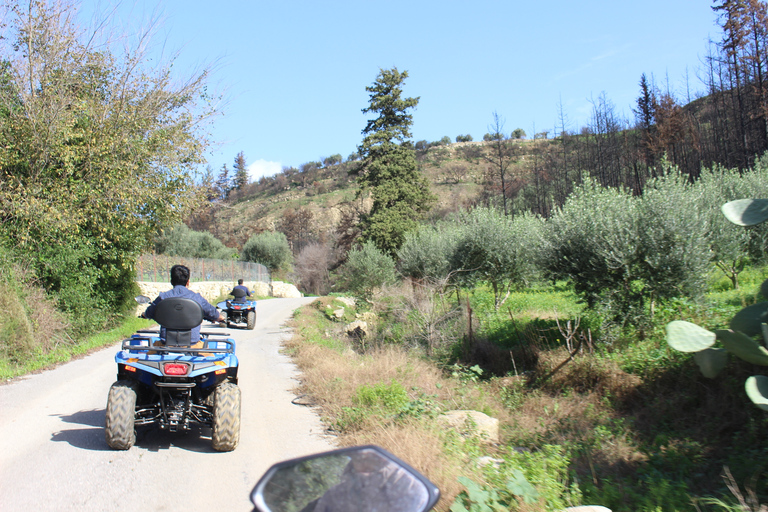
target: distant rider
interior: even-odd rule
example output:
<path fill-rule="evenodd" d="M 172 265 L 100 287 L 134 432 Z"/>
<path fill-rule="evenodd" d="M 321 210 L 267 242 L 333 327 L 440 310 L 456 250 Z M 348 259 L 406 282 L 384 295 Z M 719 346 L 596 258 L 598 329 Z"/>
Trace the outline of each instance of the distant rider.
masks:
<path fill-rule="evenodd" d="M 157 306 L 163 299 L 174 297 L 180 297 L 192 299 L 202 307 L 204 314 L 204 318 L 212 322 L 225 322 L 224 316 L 201 295 L 189 289 L 190 273 L 188 267 L 181 265 L 175 265 L 171 268 L 170 275 L 170 281 L 173 287 L 171 290 L 160 293 L 158 297 L 150 304 L 142 316 L 150 319 L 154 318 L 154 314 Z M 204 343 L 200 341 L 200 324 L 192 329 L 191 336 L 192 348 L 202 348 Z M 165 339 L 165 329 L 161 328 L 160 337 Z"/>
<path fill-rule="evenodd" d="M 236 302 L 246 302 L 246 297 L 250 297 L 251 293 L 248 289 L 243 283 L 244 283 L 243 279 L 239 279 L 237 284 L 229 294 L 235 297 Z M 243 295 L 234 293 L 239 290 L 245 294 Z"/>

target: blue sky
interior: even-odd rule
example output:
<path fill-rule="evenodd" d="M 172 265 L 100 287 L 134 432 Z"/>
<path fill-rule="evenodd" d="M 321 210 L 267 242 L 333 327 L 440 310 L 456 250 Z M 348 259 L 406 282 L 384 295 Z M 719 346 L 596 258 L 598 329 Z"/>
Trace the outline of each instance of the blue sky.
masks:
<path fill-rule="evenodd" d="M 472 2 L 439 1 L 330 1 L 137 0 L 121 3 L 120 12 L 126 25 L 136 29 L 158 11 L 163 21 L 155 40 L 180 53 L 179 69 L 214 63 L 211 86 L 225 95 L 223 114 L 211 126 L 211 137 L 219 143 L 205 155 L 215 171 L 225 163 L 231 168 L 237 152 L 243 151 L 254 178 L 338 153 L 347 158 L 361 141 L 367 118 L 361 111 L 369 102 L 365 88 L 375 80 L 380 68 L 396 67 L 409 73 L 404 89 L 406 95 L 421 97 L 414 113 L 413 139 L 431 141 L 468 134 L 479 141 L 488 130 L 494 110 L 504 119 L 506 133 L 520 127 L 527 132 L 554 131 L 558 121 L 558 106 L 561 102 L 571 131 L 589 123 L 591 100 L 604 93 L 622 115 L 631 117 L 641 74 L 653 75 L 658 85 L 669 86 L 682 102 L 704 89 L 697 76 L 710 39 L 719 40 L 721 33 L 709 0 L 577 1 L 526 1 L 476 0 Z M 96 0 L 83 3 L 84 14 L 90 12 Z"/>

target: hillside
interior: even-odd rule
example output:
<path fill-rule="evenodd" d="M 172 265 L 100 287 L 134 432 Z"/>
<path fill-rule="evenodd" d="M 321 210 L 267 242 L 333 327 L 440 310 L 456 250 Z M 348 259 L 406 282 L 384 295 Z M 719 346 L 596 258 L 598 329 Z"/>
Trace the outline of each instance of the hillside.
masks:
<path fill-rule="evenodd" d="M 356 197 L 359 190 L 354 178 L 347 173 L 356 162 L 350 161 L 326 167 L 289 171 L 250 184 L 241 191 L 235 191 L 226 204 L 215 205 L 209 213 L 210 219 L 204 223 L 199 215 L 190 222 L 192 228 L 209 230 L 230 247 L 241 247 L 252 234 L 267 230 L 280 230 L 286 211 L 302 210 L 311 212 L 311 226 L 306 236 L 313 241 L 328 241 L 337 230 L 345 213 L 366 208 L 367 200 Z M 490 165 L 483 156 L 488 154 L 490 142 L 462 142 L 433 147 L 416 152 L 421 171 L 428 179 L 433 193 L 438 199 L 431 213 L 432 218 L 440 218 L 450 212 L 486 199 L 489 193 L 494 194 L 493 179 L 489 174 Z M 530 174 L 532 149 L 555 143 L 542 141 L 514 141 L 516 163 L 510 168 L 510 174 L 520 177 Z"/>

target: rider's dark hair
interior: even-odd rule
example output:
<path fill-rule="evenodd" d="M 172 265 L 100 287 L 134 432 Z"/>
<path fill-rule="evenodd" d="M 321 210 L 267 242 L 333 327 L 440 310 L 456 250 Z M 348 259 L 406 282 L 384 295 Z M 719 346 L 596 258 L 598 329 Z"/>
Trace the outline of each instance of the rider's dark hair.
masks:
<path fill-rule="evenodd" d="M 239 279 L 238 281 L 238 285 L 242 285 L 244 281 L 242 280 L 244 279 Z"/>
<path fill-rule="evenodd" d="M 183 265 L 174 265 L 171 269 L 170 274 L 172 287 L 177 285 L 186 286 L 189 281 L 190 277 L 190 272 L 189 268 Z"/>

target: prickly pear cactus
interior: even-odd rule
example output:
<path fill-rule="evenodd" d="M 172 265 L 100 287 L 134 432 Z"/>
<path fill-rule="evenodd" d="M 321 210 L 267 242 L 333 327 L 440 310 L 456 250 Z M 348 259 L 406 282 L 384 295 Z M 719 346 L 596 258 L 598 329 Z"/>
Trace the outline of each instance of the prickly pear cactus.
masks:
<path fill-rule="evenodd" d="M 760 375 L 756 376 L 752 376 L 748 378 L 745 384 L 745 389 L 750 399 L 761 409 L 768 411 L 768 377 Z"/>
<path fill-rule="evenodd" d="M 724 368 L 728 361 L 728 350 L 717 348 L 708 348 L 701 351 L 694 353 L 693 357 L 700 369 L 703 375 L 708 378 L 715 378 Z"/>
<path fill-rule="evenodd" d="M 768 199 L 741 199 L 725 203 L 721 209 L 726 218 L 732 223 L 743 226 L 750 226 L 758 224 L 768 220 Z"/>
<path fill-rule="evenodd" d="M 750 363 L 764 366 L 768 366 L 768 350 L 761 346 L 744 333 L 727 330 L 719 330 L 715 332 L 719 341 L 720 340 L 726 350 L 740 358 Z"/>
<path fill-rule="evenodd" d="M 713 346 L 716 340 L 716 335 L 708 330 L 690 322 L 677 320 L 669 323 L 666 328 L 668 344 L 674 349 L 683 352 L 698 352 Z"/>
<path fill-rule="evenodd" d="M 763 344 L 768 345 L 768 302 L 763 302 L 745 308 L 735 315 L 729 324 L 730 329 L 718 330 L 714 333 L 695 324 L 683 321 L 673 321 L 668 324 L 666 329 L 668 345 L 673 349 L 694 354 L 694 359 L 705 377 L 714 378 L 723 370 L 727 363 L 729 353 L 752 364 L 768 366 L 768 350 L 754 339 L 759 336 Z M 751 226 L 768 220 L 768 199 L 744 199 L 729 202 L 722 206 L 722 212 L 729 221 L 740 226 Z M 768 377 L 761 375 L 749 377 L 745 384 L 746 393 L 752 402 L 762 409 L 768 411 Z M 761 286 L 761 292 L 764 297 L 768 297 L 768 279 Z M 716 342 L 721 342 L 722 348 L 714 347 Z"/>

